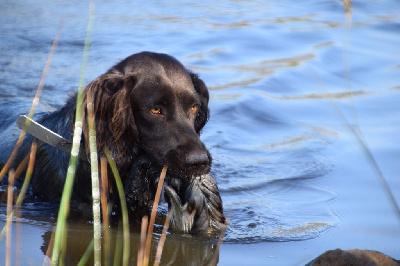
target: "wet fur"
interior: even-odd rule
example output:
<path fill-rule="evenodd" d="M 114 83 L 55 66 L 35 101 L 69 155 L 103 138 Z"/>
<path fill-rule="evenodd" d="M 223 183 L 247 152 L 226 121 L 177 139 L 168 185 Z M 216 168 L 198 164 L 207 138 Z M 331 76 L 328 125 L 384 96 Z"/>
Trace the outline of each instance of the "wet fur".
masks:
<path fill-rule="evenodd" d="M 164 164 L 168 165 L 167 182 L 180 184 L 175 187 L 183 201 L 196 197 L 205 198 L 200 189 L 187 196 L 187 191 L 191 191 L 192 177 L 209 173 L 212 157 L 198 136 L 209 118 L 208 100 L 209 94 L 206 85 L 198 76 L 187 69 L 173 57 L 163 54 L 144 52 L 128 57 L 88 84 L 84 91 L 84 106 L 87 107 L 87 93 L 93 94 L 98 153 L 103 154 L 105 149 L 109 149 L 114 157 L 124 184 L 131 213 L 138 219 L 148 211 L 154 197 L 159 171 Z M 33 174 L 32 185 L 34 194 L 45 201 L 58 201 L 61 197 L 68 165 L 69 155 L 42 143 L 37 153 L 36 166 Z M 41 114 L 35 119 L 41 124 L 71 141 L 74 127 L 76 96 L 74 94 L 63 107 L 52 113 Z M 72 198 L 74 202 L 91 204 L 90 163 L 79 160 Z M 82 144 L 88 153 L 87 111 L 84 107 Z M 114 203 L 114 208 L 118 210 L 118 199 L 114 182 L 109 178 L 110 187 L 109 200 Z M 216 184 L 214 179 L 213 191 L 218 199 L 217 203 L 218 219 L 225 223 L 222 211 L 222 204 Z M 28 137 L 21 149 L 16 162 L 20 161 L 28 153 L 32 137 Z M 149 111 L 155 104 L 165 109 L 164 116 L 152 116 Z M 195 114 L 188 111 L 193 104 L 197 107 Z M 203 160 L 196 164 L 187 164 L 194 159 Z M 204 219 L 198 220 L 203 228 Z M 205 214 L 205 209 L 197 212 Z"/>

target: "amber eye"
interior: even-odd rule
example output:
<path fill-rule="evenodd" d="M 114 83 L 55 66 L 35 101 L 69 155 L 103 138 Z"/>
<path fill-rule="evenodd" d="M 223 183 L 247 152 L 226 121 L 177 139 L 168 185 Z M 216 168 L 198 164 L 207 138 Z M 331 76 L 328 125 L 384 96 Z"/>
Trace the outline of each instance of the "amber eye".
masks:
<path fill-rule="evenodd" d="M 161 114 L 161 108 L 159 107 L 154 107 L 150 109 L 151 113 L 156 114 Z"/>
<path fill-rule="evenodd" d="M 193 105 L 190 110 L 192 112 L 196 112 L 198 108 L 198 105 Z"/>

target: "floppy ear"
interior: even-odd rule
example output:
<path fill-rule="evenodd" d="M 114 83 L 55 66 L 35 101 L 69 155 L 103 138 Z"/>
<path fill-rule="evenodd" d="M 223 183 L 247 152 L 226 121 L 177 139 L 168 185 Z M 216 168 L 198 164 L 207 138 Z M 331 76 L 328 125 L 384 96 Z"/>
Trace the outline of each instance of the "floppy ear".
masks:
<path fill-rule="evenodd" d="M 209 100 L 209 92 L 204 82 L 199 78 L 197 74 L 190 72 L 189 72 L 192 82 L 196 91 L 200 97 L 201 99 L 201 104 L 199 112 L 195 120 L 195 130 L 199 135 L 201 131 L 204 126 L 207 122 L 209 118 L 209 110 L 208 106 Z"/>
<path fill-rule="evenodd" d="M 131 106 L 129 99 L 129 92 L 135 84 L 135 78 L 131 76 L 124 77 L 119 74 L 105 74 L 100 76 L 87 85 L 85 89 L 84 108 L 84 116 L 83 131 L 86 149 L 88 145 L 87 110 L 88 99 L 87 95 L 91 93 L 93 101 L 96 127 L 97 148 L 100 152 L 107 148 L 112 152 L 114 156 L 117 156 L 116 161 L 118 161 L 118 157 L 123 158 L 127 156 L 131 158 L 136 156 L 134 155 L 138 141 L 138 135 Z"/>

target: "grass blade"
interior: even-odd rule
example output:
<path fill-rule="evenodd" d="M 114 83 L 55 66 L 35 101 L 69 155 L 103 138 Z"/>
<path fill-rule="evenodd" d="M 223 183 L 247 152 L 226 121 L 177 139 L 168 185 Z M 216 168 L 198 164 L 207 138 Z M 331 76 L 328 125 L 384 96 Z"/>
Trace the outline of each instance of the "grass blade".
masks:
<path fill-rule="evenodd" d="M 90 256 L 93 251 L 94 247 L 94 243 L 95 241 L 93 238 L 92 240 L 87 248 L 85 252 L 80 260 L 77 265 L 80 266 L 85 266 Z M 100 265 L 102 264 L 98 264 L 94 263 L 94 265 Z"/>
<path fill-rule="evenodd" d="M 128 265 L 130 249 L 129 228 L 129 221 L 125 195 L 123 185 L 117 168 L 114 160 L 109 150 L 107 149 L 106 148 L 105 153 L 108 161 L 112 170 L 115 180 L 117 187 L 118 192 L 120 199 L 122 213 L 123 229 L 123 261 L 122 265 Z"/>
<path fill-rule="evenodd" d="M 118 226 L 116 242 L 115 247 L 114 258 L 113 265 L 121 265 L 121 248 L 123 240 L 121 235 L 121 221 Z"/>

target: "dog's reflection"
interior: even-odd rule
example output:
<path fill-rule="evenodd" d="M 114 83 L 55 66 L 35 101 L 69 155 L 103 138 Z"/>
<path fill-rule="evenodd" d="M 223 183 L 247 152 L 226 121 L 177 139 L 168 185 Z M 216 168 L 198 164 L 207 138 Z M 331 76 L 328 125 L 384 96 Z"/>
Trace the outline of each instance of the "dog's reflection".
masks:
<path fill-rule="evenodd" d="M 211 240 L 206 238 L 195 236 L 174 233 L 168 235 L 164 244 L 161 260 L 161 265 L 217 265 L 219 257 L 216 239 Z M 67 242 L 64 259 L 65 265 L 77 265 L 90 244 L 93 237 L 92 224 L 81 224 L 75 223 L 70 225 L 66 234 L 67 238 Z M 102 260 L 108 259 L 108 265 L 119 265 L 118 258 L 122 258 L 122 240 L 122 231 L 117 228 L 110 228 L 111 234 L 111 238 L 109 242 L 109 253 L 106 253 L 104 241 L 102 247 Z M 130 243 L 130 265 L 136 265 L 138 253 L 140 246 L 140 235 L 139 228 L 131 228 Z M 50 265 L 51 259 L 52 238 L 53 231 L 47 231 L 42 235 L 43 243 L 41 250 L 46 257 L 44 261 L 44 265 Z M 160 237 L 159 228 L 155 228 L 156 232 L 153 237 L 150 258 L 150 264 L 153 264 L 155 260 L 157 247 Z M 93 264 L 93 253 L 92 251 L 90 257 L 86 264 L 89 265 Z"/>

